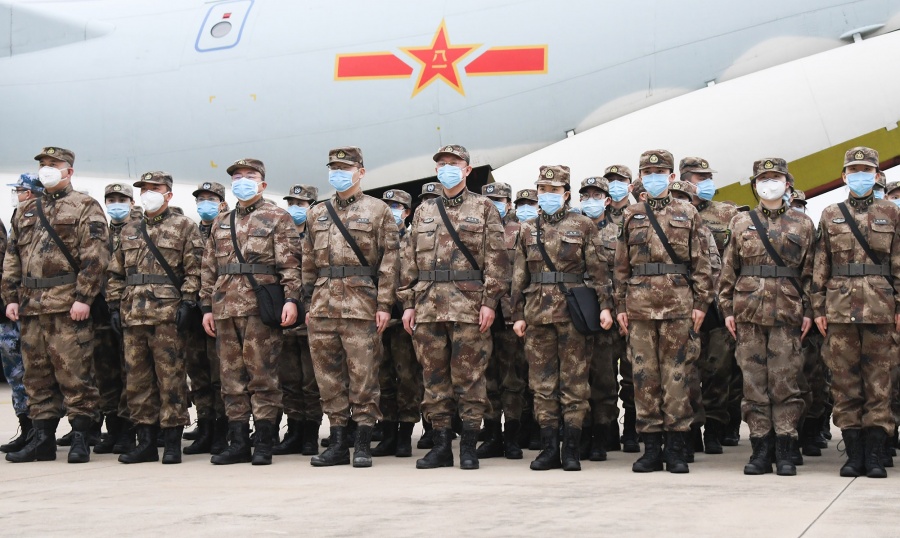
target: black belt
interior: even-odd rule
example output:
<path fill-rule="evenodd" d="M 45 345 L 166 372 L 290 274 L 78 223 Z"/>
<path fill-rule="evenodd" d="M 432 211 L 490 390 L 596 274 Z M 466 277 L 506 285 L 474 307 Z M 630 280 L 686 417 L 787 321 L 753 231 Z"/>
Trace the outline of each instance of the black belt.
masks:
<path fill-rule="evenodd" d="M 169 278 L 165 275 L 145 274 L 132 274 L 126 276 L 125 286 L 131 286 L 147 284 L 166 284 L 170 285 L 172 284 Z"/>
<path fill-rule="evenodd" d="M 23 287 L 35 289 L 42 289 L 51 288 L 63 285 L 75 283 L 77 280 L 77 273 L 68 273 L 59 276 L 47 278 L 41 278 L 23 277 L 22 284 Z"/>
<path fill-rule="evenodd" d="M 436 270 L 434 271 L 419 271 L 419 275 L 418 279 L 421 281 L 434 281 L 438 282 L 457 281 L 482 281 L 483 277 L 483 272 L 474 270 L 462 270 L 458 271 L 452 270 Z"/>
<path fill-rule="evenodd" d="M 800 274 L 799 269 L 790 267 L 763 265 L 754 265 L 750 266 L 743 266 L 740 272 L 740 276 L 756 276 L 765 278 L 788 277 L 799 278 Z"/>
<path fill-rule="evenodd" d="M 540 272 L 540 273 L 531 273 L 531 282 L 534 283 L 546 284 L 567 283 L 580 283 L 584 281 L 584 275 L 582 274 L 561 272 Z"/>
<path fill-rule="evenodd" d="M 320 267 L 318 277 L 341 278 L 355 276 L 367 276 L 374 277 L 376 274 L 376 270 L 374 267 L 356 266 L 332 266 L 321 268 Z"/>
<path fill-rule="evenodd" d="M 270 265 L 258 264 L 234 263 L 230 263 L 223 266 L 218 266 L 218 274 L 223 275 L 248 274 L 255 274 L 276 275 L 276 268 Z"/>
<path fill-rule="evenodd" d="M 832 267 L 832 276 L 882 276 L 891 277 L 890 267 L 885 265 L 863 264 L 858 264 L 852 263 L 848 264 L 836 265 Z"/>
<path fill-rule="evenodd" d="M 677 274 L 688 275 L 687 265 L 683 264 L 646 263 L 648 264 L 640 264 L 635 266 L 632 271 L 632 276 L 648 276 L 670 274 Z"/>

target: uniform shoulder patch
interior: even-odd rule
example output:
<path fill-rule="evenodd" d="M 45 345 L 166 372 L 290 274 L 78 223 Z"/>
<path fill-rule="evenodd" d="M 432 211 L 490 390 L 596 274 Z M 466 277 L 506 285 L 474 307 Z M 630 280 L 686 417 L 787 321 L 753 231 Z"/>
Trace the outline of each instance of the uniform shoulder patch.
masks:
<path fill-rule="evenodd" d="M 845 219 L 843 218 L 836 218 L 832 219 L 832 222 L 836 224 L 840 224 L 845 223 Z"/>

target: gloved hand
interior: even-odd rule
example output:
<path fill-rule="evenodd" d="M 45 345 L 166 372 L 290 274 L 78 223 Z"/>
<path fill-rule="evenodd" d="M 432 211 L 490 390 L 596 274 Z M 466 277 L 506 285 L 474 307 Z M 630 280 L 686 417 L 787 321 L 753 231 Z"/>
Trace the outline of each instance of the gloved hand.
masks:
<path fill-rule="evenodd" d="M 122 332 L 122 324 L 120 311 L 118 309 L 110 310 L 110 324 L 111 328 L 115 334 L 121 337 L 123 333 Z"/>
<path fill-rule="evenodd" d="M 182 301 L 176 312 L 175 321 L 176 327 L 179 332 L 183 332 L 189 328 L 188 326 L 190 321 L 192 312 L 196 307 L 196 303 L 192 301 Z"/>

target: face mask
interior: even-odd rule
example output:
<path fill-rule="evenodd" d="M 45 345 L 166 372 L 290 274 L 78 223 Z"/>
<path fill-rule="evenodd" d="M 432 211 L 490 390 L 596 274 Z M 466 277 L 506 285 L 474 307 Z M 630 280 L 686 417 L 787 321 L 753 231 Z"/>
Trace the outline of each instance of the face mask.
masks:
<path fill-rule="evenodd" d="M 791 209 L 803 213 L 805 213 L 805 208 L 801 207 L 792 206 Z"/>
<path fill-rule="evenodd" d="M 404 219 L 403 218 L 403 209 L 397 209 L 391 208 L 391 212 L 398 227 L 402 227 Z"/>
<path fill-rule="evenodd" d="M 703 200 L 707 201 L 711 201 L 713 199 L 716 190 L 714 181 L 711 179 L 706 179 L 697 184 L 698 193 L 698 197 Z"/>
<path fill-rule="evenodd" d="M 339 192 L 345 192 L 353 186 L 353 172 L 345 170 L 329 170 L 328 176 L 329 182 L 334 189 Z"/>
<path fill-rule="evenodd" d="M 896 199 L 890 200 L 892 202 L 899 207 L 900 207 L 900 198 Z"/>
<path fill-rule="evenodd" d="M 62 180 L 62 171 L 59 169 L 54 167 L 44 166 L 39 169 L 38 176 L 45 188 L 55 188 Z"/>
<path fill-rule="evenodd" d="M 141 202 L 144 209 L 145 213 L 153 213 L 159 210 L 165 202 L 165 197 L 163 194 L 153 191 L 147 191 L 141 194 Z"/>
<path fill-rule="evenodd" d="M 790 204 L 791 196 L 791 194 L 786 192 L 782 195 L 782 199 L 785 204 Z"/>
<path fill-rule="evenodd" d="M 564 197 L 562 194 L 550 193 L 542 193 L 538 195 L 538 202 L 541 209 L 546 215 L 554 215 L 562 206 L 564 201 Z"/>
<path fill-rule="evenodd" d="M 605 202 L 602 200 L 596 200 L 592 198 L 582 201 L 582 210 L 583 214 L 591 218 L 597 218 L 602 215 L 605 209 Z"/>
<path fill-rule="evenodd" d="M 501 218 L 505 218 L 505 217 L 507 213 L 507 207 L 506 203 L 498 201 L 493 201 L 494 204 L 497 208 L 500 214 Z"/>
<path fill-rule="evenodd" d="M 658 198 L 668 187 L 668 175 L 664 174 L 650 174 L 642 177 L 642 182 L 645 189 L 647 191 L 651 198 Z"/>
<path fill-rule="evenodd" d="M 130 213 L 130 204 L 126 203 L 111 203 L 107 205 L 107 212 L 110 218 L 115 222 L 120 222 L 124 220 Z"/>
<path fill-rule="evenodd" d="M 517 208 L 516 213 L 518 220 L 522 222 L 536 218 L 538 215 L 536 207 L 532 205 L 524 204 Z"/>
<path fill-rule="evenodd" d="M 209 200 L 205 200 L 197 203 L 198 214 L 203 221 L 211 221 L 219 214 L 219 202 Z"/>
<path fill-rule="evenodd" d="M 857 197 L 862 197 L 875 186 L 875 174 L 870 172 L 857 172 L 855 173 L 847 174 L 847 184 L 853 194 Z"/>
<path fill-rule="evenodd" d="M 247 201 L 253 198 L 257 195 L 259 185 L 251 179 L 242 178 L 232 182 L 231 188 L 233 193 L 238 200 L 243 201 Z"/>
<path fill-rule="evenodd" d="M 884 199 L 885 195 L 884 191 L 878 190 L 876 190 L 873 192 L 875 200 L 876 199 Z"/>
<path fill-rule="evenodd" d="M 306 221 L 308 208 L 294 205 L 288 206 L 287 210 L 296 225 L 302 224 Z"/>
<path fill-rule="evenodd" d="M 756 192 L 761 199 L 768 201 L 772 201 L 782 199 L 786 188 L 786 183 L 781 181 L 773 180 L 761 180 L 756 183 Z"/>
<path fill-rule="evenodd" d="M 437 176 L 444 188 L 450 190 L 457 186 L 463 179 L 462 169 L 460 167 L 449 165 L 445 165 L 445 166 L 438 168 Z"/>
<path fill-rule="evenodd" d="M 17 207 L 19 203 L 18 196 L 18 194 L 14 192 L 15 193 L 11 193 L 11 207 L 15 210 Z"/>
<path fill-rule="evenodd" d="M 624 199 L 628 196 L 628 183 L 621 181 L 610 181 L 609 184 L 609 192 L 610 196 L 614 202 L 619 202 Z"/>

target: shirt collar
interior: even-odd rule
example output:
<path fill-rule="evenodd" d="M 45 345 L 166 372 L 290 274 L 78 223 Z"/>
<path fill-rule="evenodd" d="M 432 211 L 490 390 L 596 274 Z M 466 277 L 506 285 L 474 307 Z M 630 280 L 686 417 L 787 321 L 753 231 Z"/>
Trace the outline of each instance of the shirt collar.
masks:
<path fill-rule="evenodd" d="M 857 198 L 851 195 L 848 198 L 848 204 L 858 211 L 866 211 L 868 207 L 874 204 L 874 194 L 869 194 L 871 195 L 861 198 Z"/>
<path fill-rule="evenodd" d="M 566 206 L 562 206 L 555 214 L 549 215 L 543 212 L 542 211 L 540 215 L 543 220 L 548 223 L 555 223 L 559 222 L 564 219 L 569 212 L 569 208 Z"/>
<path fill-rule="evenodd" d="M 671 196 L 668 195 L 662 198 L 648 198 L 647 202 L 650 208 L 656 211 L 660 211 L 670 204 L 672 199 Z"/>
<path fill-rule="evenodd" d="M 345 209 L 354 203 L 359 199 L 359 195 L 355 194 L 346 199 L 343 199 L 335 193 L 334 197 L 334 205 L 341 209 Z"/>
<path fill-rule="evenodd" d="M 788 205 L 784 203 L 777 209 L 772 210 L 765 207 L 760 203 L 758 207 L 759 212 L 763 215 L 770 219 L 774 219 L 783 214 L 791 208 Z"/>
<path fill-rule="evenodd" d="M 265 202 L 265 198 L 261 198 L 250 206 L 242 207 L 239 203 L 236 207 L 237 214 L 242 216 L 250 214 L 259 209 Z"/>
<path fill-rule="evenodd" d="M 73 188 L 70 182 L 61 190 L 54 193 L 45 192 L 44 197 L 50 200 L 57 200 L 64 197 L 73 192 Z"/>
<path fill-rule="evenodd" d="M 453 198 L 447 198 L 442 191 L 441 197 L 446 207 L 455 207 L 462 204 L 468 196 L 468 189 L 463 189 L 460 193 Z"/>
<path fill-rule="evenodd" d="M 167 207 L 162 213 L 153 217 L 144 217 L 148 225 L 156 225 L 162 222 L 171 215 L 171 210 Z"/>

